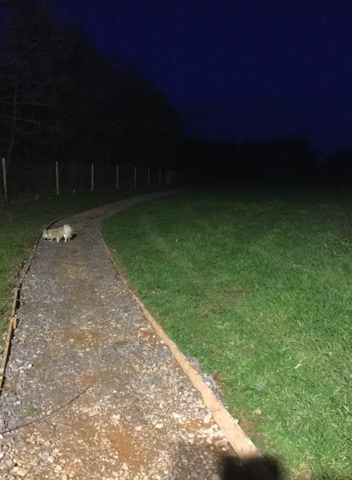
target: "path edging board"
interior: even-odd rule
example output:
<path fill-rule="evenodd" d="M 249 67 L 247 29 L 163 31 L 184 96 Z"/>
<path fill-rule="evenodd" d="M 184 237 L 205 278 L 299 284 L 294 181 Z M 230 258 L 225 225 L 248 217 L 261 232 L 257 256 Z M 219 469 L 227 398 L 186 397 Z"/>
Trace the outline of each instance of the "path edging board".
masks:
<path fill-rule="evenodd" d="M 132 293 L 133 297 L 140 307 L 145 317 L 149 322 L 161 340 L 167 345 L 175 359 L 194 387 L 201 395 L 205 405 L 211 413 L 215 421 L 219 426 L 225 435 L 231 446 L 239 457 L 243 460 L 256 459 L 260 460 L 264 458 L 261 453 L 248 436 L 244 432 L 232 415 L 228 411 L 222 402 L 216 396 L 209 386 L 205 382 L 202 377 L 192 365 L 173 341 L 158 323 L 139 298 L 118 266 L 109 248 L 102 238 L 104 246 L 117 273 Z"/>
<path fill-rule="evenodd" d="M 17 286 L 15 286 L 14 291 L 13 304 L 8 325 L 4 347 L 3 351 L 1 355 L 0 372 L 0 398 L 2 393 L 5 379 L 5 374 L 7 363 L 9 356 L 11 347 L 11 343 L 14 333 L 14 332 L 17 327 L 17 317 L 16 313 L 20 302 L 20 294 L 23 281 L 25 276 L 30 268 L 31 264 L 41 237 L 41 235 L 38 237 L 36 242 L 27 261 L 25 262 L 25 266 L 22 271 L 20 278 L 17 282 Z"/>

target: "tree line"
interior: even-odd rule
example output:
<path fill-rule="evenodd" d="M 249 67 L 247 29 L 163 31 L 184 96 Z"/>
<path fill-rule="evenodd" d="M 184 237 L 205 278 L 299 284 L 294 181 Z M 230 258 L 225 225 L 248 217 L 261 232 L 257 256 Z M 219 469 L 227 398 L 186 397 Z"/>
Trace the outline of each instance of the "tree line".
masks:
<path fill-rule="evenodd" d="M 194 164 L 194 172 L 200 172 L 200 176 L 205 180 L 217 179 L 223 181 L 258 181 L 262 182 L 271 181 L 312 181 L 318 167 L 316 153 L 312 150 L 309 140 L 305 138 L 286 139 L 282 138 L 274 139 L 266 142 L 256 141 L 245 141 L 240 144 L 236 144 L 232 142 L 210 142 L 197 138 L 189 138 L 186 142 L 186 154 L 185 159 L 188 164 Z"/>
<path fill-rule="evenodd" d="M 45 0 L 14 0 L 1 3 L 0 96 L 0 154 L 5 158 L 10 169 L 15 172 L 19 182 L 20 172 L 43 171 L 57 161 L 64 163 L 73 171 L 83 164 L 97 163 L 101 166 L 119 163 L 160 168 L 172 168 L 178 160 L 178 151 L 183 139 L 183 125 L 175 109 L 135 65 L 119 56 L 108 56 L 99 51 L 89 40 L 81 28 L 55 18 Z"/>
<path fill-rule="evenodd" d="M 309 139 L 304 137 L 290 138 L 276 138 L 266 141 L 247 141 L 237 144 L 233 142 L 209 141 L 199 138 L 186 138 L 183 159 L 183 164 L 190 173 L 190 179 L 209 182 L 214 181 L 229 182 L 282 183 L 319 184 L 348 185 L 352 184 L 352 151 L 347 149 L 338 151 L 322 157 L 319 151 L 313 148 Z"/>

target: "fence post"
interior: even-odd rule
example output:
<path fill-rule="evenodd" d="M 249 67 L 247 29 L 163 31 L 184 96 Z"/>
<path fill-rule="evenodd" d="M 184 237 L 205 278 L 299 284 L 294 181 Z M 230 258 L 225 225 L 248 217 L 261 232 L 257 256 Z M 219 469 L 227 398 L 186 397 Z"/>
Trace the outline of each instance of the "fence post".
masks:
<path fill-rule="evenodd" d="M 59 170 L 58 161 L 56 161 L 55 164 L 55 169 L 56 185 L 56 195 L 59 195 L 60 191 L 59 193 Z"/>
<path fill-rule="evenodd" d="M 134 170 L 134 187 L 136 190 L 137 184 L 137 168 L 135 165 Z"/>
<path fill-rule="evenodd" d="M 162 171 L 163 170 L 159 169 L 159 186 L 161 186 L 162 180 Z"/>
<path fill-rule="evenodd" d="M 91 163 L 91 190 L 93 193 L 94 189 L 94 163 Z"/>
<path fill-rule="evenodd" d="M 150 186 L 150 169 L 148 166 L 147 175 L 147 183 L 149 189 Z"/>
<path fill-rule="evenodd" d="M 116 168 L 116 189 L 117 189 L 121 188 L 119 186 L 119 166 L 117 163 Z"/>
<path fill-rule="evenodd" d="M 6 203 L 8 201 L 7 190 L 7 180 L 6 165 L 6 161 L 4 157 L 2 159 L 3 181 L 3 183 L 4 197 Z"/>

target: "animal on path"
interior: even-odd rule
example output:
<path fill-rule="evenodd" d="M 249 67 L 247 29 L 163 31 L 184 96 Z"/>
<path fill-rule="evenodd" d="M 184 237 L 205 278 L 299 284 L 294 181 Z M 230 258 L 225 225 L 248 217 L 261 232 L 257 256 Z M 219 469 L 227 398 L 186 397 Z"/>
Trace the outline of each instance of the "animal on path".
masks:
<path fill-rule="evenodd" d="M 43 235 L 42 235 L 44 239 L 48 239 L 51 241 L 56 240 L 58 243 L 62 238 L 66 242 L 70 240 L 72 238 L 73 234 L 73 230 L 71 226 L 67 224 L 66 224 L 61 227 L 53 229 L 44 229 L 43 231 Z"/>

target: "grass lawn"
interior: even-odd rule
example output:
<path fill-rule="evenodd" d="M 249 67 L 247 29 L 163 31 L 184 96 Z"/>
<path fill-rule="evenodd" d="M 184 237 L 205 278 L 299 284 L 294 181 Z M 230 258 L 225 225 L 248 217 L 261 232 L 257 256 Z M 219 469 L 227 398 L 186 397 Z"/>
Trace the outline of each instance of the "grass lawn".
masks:
<path fill-rule="evenodd" d="M 138 190 L 124 190 L 118 191 L 86 193 L 77 195 L 64 195 L 41 199 L 37 201 L 19 200 L 0 206 L 0 334 L 6 327 L 13 302 L 13 295 L 12 290 L 15 283 L 15 278 L 22 262 L 28 258 L 35 243 L 42 231 L 43 227 L 58 219 L 69 215 L 105 204 L 114 202 L 120 199 L 143 193 L 146 193 Z"/>
<path fill-rule="evenodd" d="M 352 232 L 351 200 L 348 194 L 318 191 L 275 192 L 233 188 L 214 191 L 198 190 L 136 206 L 103 222 L 103 235 L 142 300 L 186 355 L 194 356 L 205 370 L 216 378 L 229 408 L 262 451 L 283 461 L 289 468 L 293 479 L 305 472 L 312 478 L 338 480 L 352 478 Z"/>

